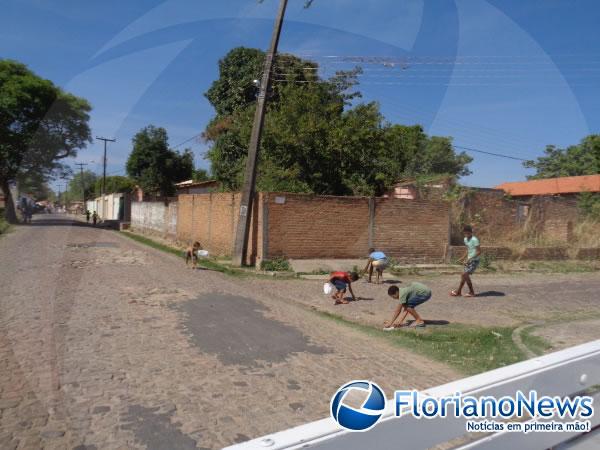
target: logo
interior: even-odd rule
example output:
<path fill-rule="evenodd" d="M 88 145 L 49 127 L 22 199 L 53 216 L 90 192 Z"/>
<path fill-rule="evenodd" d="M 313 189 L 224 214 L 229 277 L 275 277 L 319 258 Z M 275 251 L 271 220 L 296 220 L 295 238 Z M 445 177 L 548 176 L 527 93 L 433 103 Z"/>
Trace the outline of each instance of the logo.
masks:
<path fill-rule="evenodd" d="M 385 396 L 382 389 L 376 384 L 372 382 L 363 380 L 355 380 L 339 388 L 331 400 L 331 414 L 334 420 L 341 426 L 351 431 L 366 431 L 373 427 L 381 417 L 386 404 Z M 355 403 L 360 403 L 360 407 L 354 407 L 349 405 L 350 402 Z"/>

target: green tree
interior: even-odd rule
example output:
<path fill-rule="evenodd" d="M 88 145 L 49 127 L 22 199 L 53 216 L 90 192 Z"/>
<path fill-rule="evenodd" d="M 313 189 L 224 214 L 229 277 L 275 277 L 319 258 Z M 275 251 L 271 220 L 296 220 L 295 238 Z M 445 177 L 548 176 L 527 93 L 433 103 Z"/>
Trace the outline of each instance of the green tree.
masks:
<path fill-rule="evenodd" d="M 169 149 L 167 131 L 163 128 L 149 125 L 138 132 L 133 139 L 133 149 L 126 164 L 127 175 L 147 193 L 163 196 L 171 196 L 175 191 L 174 183 L 190 179 L 194 170 L 193 155 L 188 148 L 182 153 Z"/>
<path fill-rule="evenodd" d="M 105 193 L 124 193 L 131 192 L 135 186 L 135 182 L 131 178 L 124 176 L 107 176 L 105 183 Z M 98 177 L 94 184 L 94 194 L 96 197 L 101 195 L 102 189 L 102 178 Z"/>
<path fill-rule="evenodd" d="M 27 175 L 21 174 L 17 176 L 17 182 L 20 191 L 31 195 L 36 201 L 47 200 L 53 198 L 53 192 L 50 188 L 46 179 L 38 173 L 28 173 Z"/>
<path fill-rule="evenodd" d="M 65 167 L 59 161 L 64 158 L 76 156 L 78 150 L 86 147 L 87 143 L 92 140 L 88 124 L 91 107 L 87 101 L 65 92 L 51 82 L 36 75 L 23 64 L 9 60 L 0 60 L 0 185 L 7 202 L 5 213 L 6 220 L 12 223 L 16 222 L 15 209 L 9 191 L 9 183 L 17 178 L 30 176 L 48 179 Z"/>
<path fill-rule="evenodd" d="M 328 80 L 319 78 L 317 64 L 289 55 L 279 55 L 276 61 L 261 144 L 256 186 L 260 190 L 300 192 L 341 195 L 381 195 L 396 181 L 404 176 L 437 173 L 464 175 L 469 173 L 467 165 L 472 159 L 464 153 L 456 154 L 449 138 L 427 136 L 419 126 L 405 127 L 386 123 L 377 103 L 357 103 L 360 93 L 355 90 L 360 69 L 339 72 Z M 233 49 L 220 63 L 220 75 L 207 94 L 217 113 L 204 132 L 204 138 L 212 144 L 207 156 L 210 161 L 213 175 L 227 189 L 238 190 L 242 182 L 248 143 L 252 128 L 255 105 L 254 95 L 240 95 L 241 87 L 235 88 L 234 83 L 246 83 L 253 77 L 247 74 L 261 64 L 264 55 L 261 51 L 248 49 Z"/>
<path fill-rule="evenodd" d="M 593 134 L 586 137 L 577 145 L 570 146 L 564 149 L 558 148 L 552 145 L 547 146 L 545 150 L 545 155 L 534 161 L 528 161 L 524 163 L 525 167 L 536 169 L 536 174 L 528 177 L 529 179 L 552 178 L 557 177 L 590 175 L 600 173 L 600 135 Z"/>
<path fill-rule="evenodd" d="M 93 172 L 89 170 L 87 170 L 74 173 L 72 178 L 68 182 L 67 188 L 64 194 L 64 200 L 68 202 L 75 201 L 83 201 L 85 193 L 85 199 L 89 200 L 95 197 L 95 185 L 98 179 L 97 175 Z"/>
<path fill-rule="evenodd" d="M 211 180 L 211 177 L 208 171 L 204 169 L 201 168 L 193 170 L 192 179 L 197 182 L 200 182 L 207 181 Z"/>

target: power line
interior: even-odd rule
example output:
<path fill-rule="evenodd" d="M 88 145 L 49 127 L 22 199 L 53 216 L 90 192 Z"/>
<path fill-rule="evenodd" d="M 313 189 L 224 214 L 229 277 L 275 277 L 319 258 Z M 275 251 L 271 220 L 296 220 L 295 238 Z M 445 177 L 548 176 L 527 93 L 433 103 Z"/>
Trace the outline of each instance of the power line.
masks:
<path fill-rule="evenodd" d="M 498 157 L 526 162 L 531 160 L 529 160 L 513 156 L 497 153 L 485 151 L 468 147 L 453 145 L 453 147 L 464 150 L 474 152 L 485 154 Z"/>
<path fill-rule="evenodd" d="M 195 135 L 176 145 L 171 148 L 174 149 L 175 149 L 189 142 L 202 136 L 202 133 L 198 133 L 200 134 Z"/>

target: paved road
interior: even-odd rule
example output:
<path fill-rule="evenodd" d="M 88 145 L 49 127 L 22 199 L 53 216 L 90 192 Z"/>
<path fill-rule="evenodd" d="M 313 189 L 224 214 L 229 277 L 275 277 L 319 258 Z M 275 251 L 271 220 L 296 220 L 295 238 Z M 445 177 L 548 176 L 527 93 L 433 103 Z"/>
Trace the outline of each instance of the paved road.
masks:
<path fill-rule="evenodd" d="M 181 260 L 138 244 L 112 231 L 89 227 L 60 216 L 36 216 L 33 225 L 20 227 L 0 240 L 0 449 L 103 449 L 141 448 L 158 449 L 216 448 L 326 416 L 330 396 L 339 385 L 355 378 L 370 378 L 389 391 L 401 387 L 425 388 L 459 377 L 452 370 L 325 319 L 288 299 L 287 285 L 273 281 L 270 286 L 228 277 L 213 272 L 185 269 Z"/>

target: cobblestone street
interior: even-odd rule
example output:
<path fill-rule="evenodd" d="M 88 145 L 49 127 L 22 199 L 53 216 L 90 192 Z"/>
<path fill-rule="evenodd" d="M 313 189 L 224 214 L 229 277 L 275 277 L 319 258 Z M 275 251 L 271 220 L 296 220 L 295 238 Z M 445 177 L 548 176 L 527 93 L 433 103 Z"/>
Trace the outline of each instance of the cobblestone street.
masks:
<path fill-rule="evenodd" d="M 273 281 L 269 290 L 265 283 L 225 276 L 212 271 L 186 269 L 182 260 L 136 243 L 115 232 L 88 227 L 63 216 L 46 215 L 35 218 L 32 225 L 18 227 L 0 240 L 0 449 L 109 449 L 138 448 L 161 449 L 217 448 L 326 416 L 331 395 L 341 384 L 356 378 L 370 378 L 389 391 L 399 387 L 424 388 L 460 377 L 454 370 L 317 315 L 289 299 L 286 283 Z"/>

